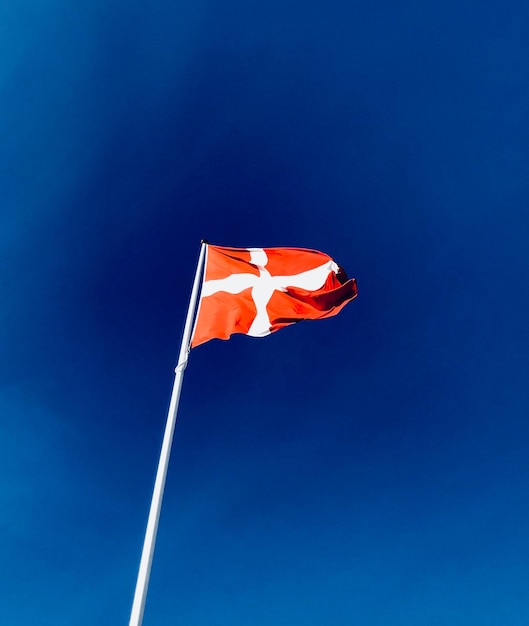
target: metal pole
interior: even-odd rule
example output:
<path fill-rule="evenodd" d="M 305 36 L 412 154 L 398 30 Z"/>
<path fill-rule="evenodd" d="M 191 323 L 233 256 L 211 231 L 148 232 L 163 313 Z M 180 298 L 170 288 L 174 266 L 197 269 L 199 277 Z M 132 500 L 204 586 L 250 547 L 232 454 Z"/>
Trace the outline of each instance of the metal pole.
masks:
<path fill-rule="evenodd" d="M 163 440 L 152 498 L 138 575 L 129 626 L 141 626 L 142 622 L 155 544 L 160 513 L 176 418 L 184 371 L 187 364 L 192 327 L 200 283 L 200 277 L 203 266 L 207 243 L 202 241 L 201 248 L 184 329 L 178 364 L 175 370 L 175 377 Z"/>

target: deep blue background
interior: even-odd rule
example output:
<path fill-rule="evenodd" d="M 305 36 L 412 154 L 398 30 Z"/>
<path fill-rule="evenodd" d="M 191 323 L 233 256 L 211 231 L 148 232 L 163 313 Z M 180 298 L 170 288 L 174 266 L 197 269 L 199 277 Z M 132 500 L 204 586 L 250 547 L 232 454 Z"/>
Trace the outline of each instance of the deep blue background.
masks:
<path fill-rule="evenodd" d="M 527 626 L 529 565 L 529 384 L 529 257 L 527 243 L 529 220 L 529 5 L 525 2 L 260 1 L 124 2 L 44 0 L 0 4 L 0 281 L 3 296 L 0 311 L 0 489 L 1 513 L 0 623 L 25 626 L 119 624 L 128 622 L 147 514 L 187 303 L 201 237 L 223 246 L 306 246 L 330 253 L 358 281 L 360 297 L 332 320 L 298 325 L 261 340 L 237 336 L 229 342 L 212 342 L 194 350 L 186 373 L 144 623 L 194 626 L 271 625 Z"/>

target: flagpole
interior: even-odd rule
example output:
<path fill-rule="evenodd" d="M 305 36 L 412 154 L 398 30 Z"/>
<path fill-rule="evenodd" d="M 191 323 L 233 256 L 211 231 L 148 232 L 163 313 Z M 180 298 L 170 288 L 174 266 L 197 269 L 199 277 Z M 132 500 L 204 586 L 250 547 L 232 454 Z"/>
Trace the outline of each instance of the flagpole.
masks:
<path fill-rule="evenodd" d="M 177 366 L 175 370 L 175 377 L 163 440 L 151 503 L 147 526 L 137 580 L 129 626 L 141 626 L 142 622 L 155 544 L 160 512 L 168 466 L 184 372 L 187 363 L 193 322 L 198 296 L 201 275 L 207 246 L 207 242 L 203 240 L 198 261 L 183 333 L 182 342 Z"/>

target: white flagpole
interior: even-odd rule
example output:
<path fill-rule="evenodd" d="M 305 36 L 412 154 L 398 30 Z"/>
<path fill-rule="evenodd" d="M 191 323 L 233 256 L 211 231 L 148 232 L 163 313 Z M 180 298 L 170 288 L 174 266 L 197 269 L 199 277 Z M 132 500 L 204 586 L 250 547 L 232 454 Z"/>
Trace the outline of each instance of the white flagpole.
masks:
<path fill-rule="evenodd" d="M 157 531 L 174 430 L 184 371 L 187 364 L 193 321 L 197 300 L 207 243 L 202 241 L 201 248 L 184 329 L 181 347 L 177 366 L 175 370 L 175 377 L 160 456 L 150 509 L 138 575 L 129 626 L 141 626 L 142 622 Z"/>

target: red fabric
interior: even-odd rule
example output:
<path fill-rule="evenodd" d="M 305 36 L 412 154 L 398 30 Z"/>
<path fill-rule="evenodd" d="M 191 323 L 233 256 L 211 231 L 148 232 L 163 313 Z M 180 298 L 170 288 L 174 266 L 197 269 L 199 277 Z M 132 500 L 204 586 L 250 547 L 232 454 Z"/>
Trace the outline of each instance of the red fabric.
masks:
<path fill-rule="evenodd" d="M 357 296 L 356 279 L 348 279 L 342 268 L 334 266 L 337 271 L 327 271 L 323 266 L 332 262 L 331 257 L 319 251 L 296 248 L 266 248 L 259 251 L 266 254 L 265 260 L 265 264 L 260 266 L 250 261 L 252 250 L 230 248 L 208 245 L 204 282 L 191 347 L 195 347 L 213 338 L 227 339 L 234 333 L 248 334 L 256 318 L 257 308 L 254 296 L 259 299 L 256 289 L 263 289 L 263 279 L 270 281 L 270 277 L 280 277 L 281 287 L 273 290 L 268 286 L 266 309 L 270 324 L 260 325 L 260 337 L 299 321 L 321 319 L 336 315 L 349 302 Z M 309 290 L 290 285 L 290 281 L 295 284 L 298 275 L 309 270 L 323 277 L 317 289 Z M 252 284 L 236 293 L 227 293 L 225 283 L 207 283 L 226 278 L 239 274 L 236 278 Z M 215 292 L 205 296 L 208 287 Z"/>
<path fill-rule="evenodd" d="M 256 315 L 256 307 L 251 295 L 251 289 L 249 288 L 236 295 L 220 292 L 201 299 L 198 318 L 191 346 L 194 347 L 213 338 L 228 339 L 233 333 L 240 333 L 247 334 L 250 327 Z"/>
<path fill-rule="evenodd" d="M 252 273 L 259 277 L 259 270 L 254 266 L 250 264 L 250 252 L 246 249 L 228 248 L 224 248 L 216 246 L 208 245 L 208 249 L 207 264 L 205 270 L 205 280 L 220 279 L 235 273 Z"/>

